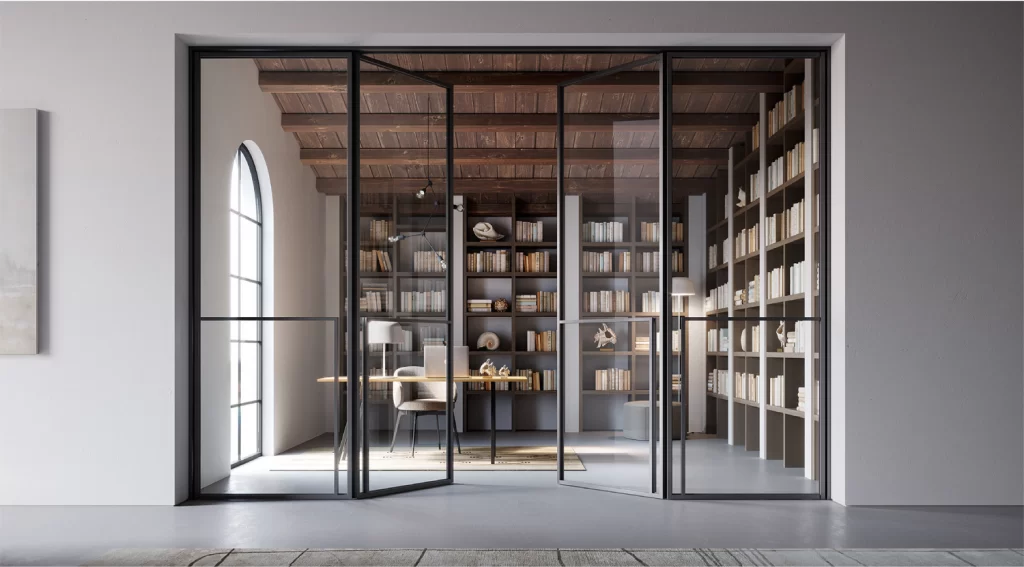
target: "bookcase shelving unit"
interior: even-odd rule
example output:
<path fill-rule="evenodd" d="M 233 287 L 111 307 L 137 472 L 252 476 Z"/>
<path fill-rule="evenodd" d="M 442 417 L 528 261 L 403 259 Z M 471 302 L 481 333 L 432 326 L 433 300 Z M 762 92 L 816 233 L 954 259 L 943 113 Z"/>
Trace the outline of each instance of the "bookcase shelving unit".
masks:
<path fill-rule="evenodd" d="M 557 314 L 554 310 L 542 312 L 521 312 L 517 310 L 515 296 L 557 291 L 557 248 L 556 211 L 553 205 L 534 204 L 517 201 L 499 205 L 487 204 L 467 205 L 465 253 L 507 251 L 510 271 L 498 272 L 470 272 L 468 258 L 464 275 L 465 298 L 495 300 L 501 298 L 510 302 L 507 312 L 470 312 L 467 306 L 465 315 L 466 343 L 469 348 L 469 364 L 471 373 L 489 357 L 498 369 L 505 364 L 514 374 L 517 370 L 552 371 L 556 368 L 556 351 L 529 351 L 527 344 L 527 331 L 557 331 Z M 530 430 L 555 430 L 555 389 L 516 389 L 498 392 L 499 400 L 510 405 L 511 431 Z M 490 385 L 479 385 L 480 389 L 473 389 L 467 384 L 464 391 L 463 422 L 468 431 L 473 423 L 484 423 Z M 548 271 L 515 271 L 517 253 L 529 254 L 549 252 Z M 543 224 L 543 241 L 527 241 L 517 238 L 516 226 L 519 221 Z M 502 240 L 481 242 L 471 230 L 479 222 L 488 222 L 500 233 L 506 235 Z M 494 351 L 479 350 L 476 345 L 479 335 L 488 331 L 495 332 L 500 338 L 499 349 Z"/>
<path fill-rule="evenodd" d="M 781 460 L 786 467 L 803 468 L 806 478 L 817 479 L 817 419 L 818 335 L 815 323 L 794 321 L 774 321 L 770 318 L 819 316 L 817 285 L 818 232 L 816 131 L 818 116 L 814 60 L 796 59 L 787 62 L 783 72 L 784 94 L 760 93 L 760 121 L 742 142 L 730 148 L 727 182 L 708 194 L 707 211 L 709 262 L 706 268 L 706 314 L 768 318 L 761 321 L 709 321 L 707 411 L 708 431 L 765 459 Z M 788 353 L 776 333 L 799 343 Z M 777 118 L 772 115 L 790 104 L 791 110 Z M 717 262 L 712 262 L 714 245 L 718 250 Z M 772 377 L 779 381 L 774 394 Z M 724 291 L 712 299 L 720 285 Z M 717 344 L 712 343 L 712 333 L 717 334 Z M 800 403 L 801 390 L 807 403 Z"/>
<path fill-rule="evenodd" d="M 411 344 L 399 346 L 389 345 L 387 352 L 389 374 L 401 366 L 424 366 L 423 349 L 424 339 L 445 340 L 443 327 L 435 322 L 409 323 L 409 319 L 441 317 L 446 311 L 404 311 L 400 309 L 401 292 L 438 291 L 443 296 L 445 289 L 445 272 L 435 265 L 432 271 L 415 271 L 414 260 L 416 253 L 429 252 L 430 248 L 421 236 L 415 236 L 396 242 L 389 242 L 387 237 L 425 231 L 432 245 L 447 258 L 444 216 L 444 209 L 440 207 L 440 213 L 420 205 L 397 203 L 394 195 L 384 195 L 379 203 L 360 204 L 360 250 L 374 253 L 375 261 L 358 266 L 352 271 L 349 266 L 342 266 L 342 279 L 355 273 L 359 298 L 368 300 L 360 308 L 359 317 L 403 318 L 403 327 L 411 333 Z M 394 425 L 391 384 L 382 384 L 370 392 L 369 399 L 372 407 L 370 427 L 389 431 Z M 368 361 L 371 375 L 380 374 L 381 352 L 371 347 Z M 387 270 L 382 264 L 376 252 L 387 253 Z M 378 297 L 370 298 L 373 293 L 382 294 Z"/>
<path fill-rule="evenodd" d="M 649 292 L 670 293 L 660 289 L 660 262 L 656 260 L 645 269 L 641 254 L 660 252 L 660 243 L 643 234 L 644 223 L 659 223 L 659 207 L 656 197 L 622 196 L 610 203 L 600 203 L 582 199 L 580 235 L 579 313 L 581 320 L 594 319 L 594 324 L 580 324 L 579 383 L 579 431 L 606 431 L 622 429 L 622 403 L 649 399 L 649 366 L 652 349 L 657 352 L 654 335 L 657 331 L 657 318 L 660 314 L 659 301 L 655 300 L 644 309 L 643 294 Z M 628 292 L 625 309 L 618 311 L 603 311 L 587 310 L 587 293 L 601 291 Z M 598 350 L 593 338 L 606 319 L 615 317 L 654 317 L 655 329 L 643 322 L 614 322 L 607 325 L 617 334 L 617 345 Z M 623 222 L 621 241 L 609 242 L 592 242 L 587 235 L 587 223 L 604 223 Z M 680 269 L 672 271 L 672 276 L 686 276 L 685 237 L 668 243 L 669 265 Z M 630 371 L 629 382 L 608 385 L 613 389 L 598 389 L 596 370 L 613 369 Z M 610 251 L 612 264 L 588 265 L 587 252 L 601 253 Z M 674 204 L 672 222 L 686 224 L 686 199 Z M 647 349 L 637 349 L 637 338 L 647 338 Z M 629 266 L 622 266 L 621 255 L 629 252 Z M 670 256 L 678 253 L 678 265 Z M 608 271 L 593 271 L 601 268 L 612 268 Z M 660 239 L 661 230 L 653 229 Z"/>

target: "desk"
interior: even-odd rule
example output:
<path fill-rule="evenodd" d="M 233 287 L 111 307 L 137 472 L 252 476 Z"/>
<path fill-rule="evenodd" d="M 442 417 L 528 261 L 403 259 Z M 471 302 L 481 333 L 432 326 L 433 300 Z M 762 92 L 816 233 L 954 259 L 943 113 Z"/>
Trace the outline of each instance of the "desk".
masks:
<path fill-rule="evenodd" d="M 526 383 L 530 378 L 523 376 L 453 376 L 453 383 L 489 383 L 493 385 L 490 394 L 490 456 L 491 464 L 495 464 L 496 448 L 496 391 L 493 387 L 496 383 L 506 382 L 511 383 Z M 396 382 L 407 383 L 430 382 L 445 382 L 447 377 L 439 376 L 403 376 L 399 377 L 371 376 L 368 381 L 389 383 Z M 335 377 L 323 377 L 316 380 L 321 383 L 330 383 L 334 382 L 347 383 L 349 379 L 345 376 Z M 347 420 L 345 430 L 342 439 L 343 456 L 345 451 L 347 435 Z M 360 411 L 362 408 L 362 402 L 360 398 Z"/>

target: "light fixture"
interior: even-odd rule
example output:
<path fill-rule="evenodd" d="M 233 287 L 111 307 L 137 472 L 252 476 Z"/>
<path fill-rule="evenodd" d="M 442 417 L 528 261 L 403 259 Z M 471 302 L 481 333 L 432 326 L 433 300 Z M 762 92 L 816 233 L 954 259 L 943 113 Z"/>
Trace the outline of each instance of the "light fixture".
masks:
<path fill-rule="evenodd" d="M 367 342 L 371 344 L 383 344 L 382 367 L 382 375 L 387 377 L 386 364 L 386 344 L 399 344 L 403 343 L 405 339 L 403 329 L 399 323 L 387 321 L 375 320 L 369 322 L 367 326 Z"/>
<path fill-rule="evenodd" d="M 692 280 L 686 277 L 672 277 L 672 287 L 671 296 L 690 296 L 695 295 L 695 286 Z"/>

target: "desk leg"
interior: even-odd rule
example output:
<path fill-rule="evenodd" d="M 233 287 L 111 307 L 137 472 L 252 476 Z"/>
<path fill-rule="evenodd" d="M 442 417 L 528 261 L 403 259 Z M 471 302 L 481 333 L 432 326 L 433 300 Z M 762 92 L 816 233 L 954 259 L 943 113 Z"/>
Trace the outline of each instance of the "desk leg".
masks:
<path fill-rule="evenodd" d="M 495 383 L 491 383 L 490 402 L 490 460 L 491 464 L 495 464 L 496 446 L 496 394 Z"/>

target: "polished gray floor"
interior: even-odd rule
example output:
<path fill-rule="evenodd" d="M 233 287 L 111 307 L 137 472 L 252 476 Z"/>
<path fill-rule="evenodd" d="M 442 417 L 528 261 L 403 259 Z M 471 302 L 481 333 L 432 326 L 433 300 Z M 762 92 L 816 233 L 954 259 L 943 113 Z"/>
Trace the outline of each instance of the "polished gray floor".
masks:
<path fill-rule="evenodd" d="M 682 492 L 681 479 L 685 473 L 687 493 L 817 493 L 817 482 L 804 478 L 802 468 L 785 468 L 781 461 L 760 460 L 758 454 L 718 439 L 687 440 L 685 468 L 680 458 L 681 442 L 674 442 L 673 492 Z M 650 491 L 649 446 L 647 442 L 631 440 L 612 432 L 589 432 L 567 435 L 566 446 L 574 448 L 587 470 L 566 472 L 566 480 L 630 490 Z M 233 469 L 231 476 L 208 487 L 204 492 L 220 494 L 302 494 L 331 493 L 334 488 L 334 474 L 329 472 L 272 471 L 272 458 L 262 458 Z M 555 483 L 554 471 L 455 471 L 455 481 L 464 484 L 537 487 Z M 384 488 L 442 478 L 444 473 L 413 471 L 370 471 L 370 489 Z M 499 432 L 497 440 L 500 446 L 555 445 L 554 432 Z M 471 432 L 461 435 L 462 446 L 489 445 L 488 433 Z M 331 446 L 333 436 L 325 435 L 304 445 L 310 447 Z M 423 433 L 420 447 L 436 446 L 436 435 L 429 431 Z M 386 446 L 387 435 L 377 435 L 376 443 Z M 399 446 L 408 441 L 403 437 Z"/>
<path fill-rule="evenodd" d="M 240 549 L 203 549 L 181 550 L 131 549 L 112 550 L 89 564 L 111 566 L 144 565 L 290 566 L 294 565 L 325 566 L 377 565 L 410 566 L 514 565 L 519 566 L 711 566 L 734 565 L 769 566 L 859 566 L 863 565 L 908 566 L 924 565 L 947 566 L 1020 566 L 1024 558 L 1020 550 L 1008 549 L 974 550 L 965 549 L 941 550 L 761 549 L 447 549 L 363 549 L 248 550 Z"/>

